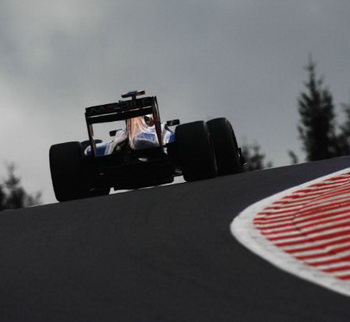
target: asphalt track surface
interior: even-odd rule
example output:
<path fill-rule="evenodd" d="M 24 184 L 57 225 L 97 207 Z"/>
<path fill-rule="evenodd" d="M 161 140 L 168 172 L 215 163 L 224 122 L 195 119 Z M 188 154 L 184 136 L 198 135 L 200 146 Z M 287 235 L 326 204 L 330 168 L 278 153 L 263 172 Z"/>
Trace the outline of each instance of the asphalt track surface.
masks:
<path fill-rule="evenodd" d="M 333 292 L 298 278 L 278 269 L 249 251 L 235 240 L 230 233 L 230 222 L 241 210 L 260 199 L 290 187 L 350 166 L 350 157 L 217 178 L 212 180 L 161 187 L 21 210 L 0 212 L 0 321 L 350 321 L 350 298 Z"/>

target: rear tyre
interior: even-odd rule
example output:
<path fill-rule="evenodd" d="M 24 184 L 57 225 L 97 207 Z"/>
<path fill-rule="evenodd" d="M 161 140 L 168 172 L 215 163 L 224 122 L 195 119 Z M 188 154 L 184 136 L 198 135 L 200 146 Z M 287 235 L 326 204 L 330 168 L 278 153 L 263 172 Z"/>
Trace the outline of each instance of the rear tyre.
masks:
<path fill-rule="evenodd" d="M 101 189 L 95 189 L 91 191 L 90 191 L 88 196 L 90 197 L 94 197 L 101 196 L 109 195 L 110 191 L 110 188 L 103 188 Z"/>
<path fill-rule="evenodd" d="M 217 118 L 207 122 L 210 134 L 213 142 L 216 158 L 218 170 L 218 175 L 222 176 L 225 175 L 238 173 L 243 171 L 240 153 L 234 131 L 230 122 L 225 118 Z"/>
<path fill-rule="evenodd" d="M 54 190 L 56 198 L 59 202 L 70 200 L 83 198 L 89 196 L 89 188 L 87 179 L 83 167 L 83 150 L 82 145 L 78 142 L 69 142 L 51 146 L 49 154 L 51 175 Z"/>
<path fill-rule="evenodd" d="M 90 141 L 88 140 L 81 142 L 81 145 L 84 152 L 86 148 L 90 146 Z M 94 141 L 96 144 L 100 143 L 104 142 L 103 141 L 99 139 L 95 139 Z"/>
<path fill-rule="evenodd" d="M 192 181 L 206 179 L 215 177 L 217 174 L 217 170 L 214 149 L 206 123 L 201 121 L 189 123 L 180 125 L 176 127 L 175 134 L 177 145 L 177 153 L 179 165 L 182 170 L 184 179 L 187 181 Z"/>

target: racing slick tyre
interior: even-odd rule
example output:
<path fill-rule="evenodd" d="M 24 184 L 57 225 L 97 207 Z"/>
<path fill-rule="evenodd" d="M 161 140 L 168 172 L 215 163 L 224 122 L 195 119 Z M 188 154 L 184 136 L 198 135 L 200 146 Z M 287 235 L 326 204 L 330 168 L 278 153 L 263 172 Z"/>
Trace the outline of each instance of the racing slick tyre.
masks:
<path fill-rule="evenodd" d="M 58 144 L 51 146 L 49 154 L 51 175 L 54 190 L 57 201 L 65 201 L 83 198 L 89 196 L 89 188 L 86 176 L 83 170 L 83 152 L 82 145 L 78 142 L 68 142 L 66 143 Z"/>
<path fill-rule="evenodd" d="M 192 181 L 206 179 L 215 177 L 217 174 L 217 169 L 214 149 L 207 125 L 204 121 L 198 121 L 190 123 L 184 124 L 176 126 L 175 133 L 177 148 L 177 155 L 179 164 L 182 170 L 183 176 L 186 181 Z"/>
<path fill-rule="evenodd" d="M 84 140 L 86 141 L 81 142 L 81 145 L 84 152 L 85 150 L 89 145 L 90 147 L 90 141 L 88 140 Z M 96 144 L 100 143 L 104 142 L 103 141 L 99 139 L 95 139 L 94 141 Z"/>
<path fill-rule="evenodd" d="M 243 168 L 241 160 L 240 152 L 235 135 L 234 131 L 230 122 L 225 118 L 218 118 L 208 121 L 207 123 L 214 147 L 216 158 L 218 170 L 218 175 L 220 176 L 238 173 L 243 171 Z"/>
<path fill-rule="evenodd" d="M 91 197 L 95 197 L 109 195 L 110 191 L 110 188 L 103 188 L 101 189 L 94 189 L 89 192 L 88 196 Z"/>

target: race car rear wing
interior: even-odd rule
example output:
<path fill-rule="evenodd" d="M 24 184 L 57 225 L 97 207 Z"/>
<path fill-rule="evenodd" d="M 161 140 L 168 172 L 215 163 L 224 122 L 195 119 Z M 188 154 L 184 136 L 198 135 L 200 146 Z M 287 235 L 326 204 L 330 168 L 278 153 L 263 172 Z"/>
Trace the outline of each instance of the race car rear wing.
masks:
<path fill-rule="evenodd" d="M 110 122 L 121 120 L 124 120 L 153 113 L 154 110 L 157 110 L 157 97 L 143 97 L 143 98 L 121 101 L 114 103 L 96 106 L 88 107 L 85 112 L 86 120 L 87 124 L 92 124 Z"/>
<path fill-rule="evenodd" d="M 94 139 L 93 124 L 110 122 L 128 119 L 152 114 L 160 147 L 162 145 L 161 132 L 161 126 L 159 112 L 158 108 L 157 97 L 153 96 L 138 98 L 135 97 L 146 93 L 143 91 L 134 91 L 122 95 L 122 97 L 131 97 L 131 100 L 119 101 L 119 102 L 89 107 L 85 109 L 85 115 L 89 138 L 93 156 L 96 156 L 96 144 Z"/>

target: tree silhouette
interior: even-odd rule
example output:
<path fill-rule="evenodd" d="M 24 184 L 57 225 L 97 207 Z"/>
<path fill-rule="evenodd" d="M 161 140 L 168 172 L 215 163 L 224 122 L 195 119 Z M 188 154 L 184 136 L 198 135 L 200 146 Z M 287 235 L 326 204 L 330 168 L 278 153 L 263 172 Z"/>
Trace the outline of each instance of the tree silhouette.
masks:
<path fill-rule="evenodd" d="M 299 159 L 297 155 L 294 151 L 290 150 L 289 149 L 288 154 L 291 160 L 291 164 L 294 165 L 299 163 Z"/>
<path fill-rule="evenodd" d="M 253 143 L 255 144 L 248 144 L 242 145 L 242 152 L 243 156 L 246 161 L 246 165 L 245 167 L 247 171 L 261 170 L 262 169 L 272 167 L 272 163 L 270 162 L 266 162 L 265 159 L 266 155 L 260 152 L 261 148 L 257 143 Z"/>
<path fill-rule="evenodd" d="M 0 184 L 0 211 L 6 209 L 13 209 L 27 207 L 39 204 L 41 197 L 41 193 L 37 193 L 33 195 L 27 193 L 21 185 L 21 179 L 15 175 L 15 164 L 10 164 L 7 168 L 8 173 L 2 184 Z"/>
<path fill-rule="evenodd" d="M 341 105 L 345 114 L 345 120 L 343 124 L 339 126 L 339 133 L 336 138 L 335 147 L 337 156 L 349 155 L 350 153 L 350 103 L 347 104 L 343 103 Z"/>
<path fill-rule="evenodd" d="M 300 124 L 298 127 L 299 134 L 302 141 L 302 147 L 306 154 L 306 158 L 308 161 L 312 161 L 330 158 L 335 156 L 339 153 L 336 151 L 337 139 L 335 132 L 335 117 L 333 99 L 332 95 L 328 89 L 323 83 L 323 79 L 316 76 L 316 65 L 311 56 L 309 62 L 306 68 L 309 74 L 308 81 L 305 82 L 306 91 L 301 93 L 298 102 L 300 118 Z"/>

